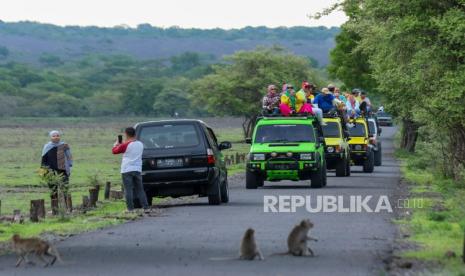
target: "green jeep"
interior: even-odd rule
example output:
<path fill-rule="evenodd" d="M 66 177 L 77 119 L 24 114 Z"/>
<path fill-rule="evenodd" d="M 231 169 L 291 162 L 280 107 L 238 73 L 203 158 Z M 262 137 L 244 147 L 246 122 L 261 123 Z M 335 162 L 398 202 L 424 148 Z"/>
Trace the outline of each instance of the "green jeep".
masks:
<path fill-rule="evenodd" d="M 303 116 L 296 117 L 263 117 L 258 119 L 251 139 L 247 139 L 247 143 L 252 143 L 246 166 L 246 189 L 254 189 L 264 185 L 264 181 L 273 181 L 290 180 L 294 181 L 303 180 L 311 180 L 311 188 L 319 188 L 326 185 L 326 179 L 325 142 L 320 124 L 316 118 Z"/>

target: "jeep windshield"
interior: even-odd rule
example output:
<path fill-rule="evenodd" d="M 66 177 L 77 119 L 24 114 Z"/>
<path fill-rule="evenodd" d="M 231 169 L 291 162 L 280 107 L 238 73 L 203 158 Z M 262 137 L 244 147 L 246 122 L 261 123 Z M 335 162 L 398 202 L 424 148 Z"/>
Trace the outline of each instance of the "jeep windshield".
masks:
<path fill-rule="evenodd" d="M 162 125 L 144 126 L 141 130 L 139 135 L 139 139 L 144 145 L 144 149 L 169 149 L 173 148 L 194 147 L 200 144 L 199 136 L 197 132 L 196 127 L 192 124 L 173 124 L 175 125 L 165 124 L 167 125 Z"/>
<path fill-rule="evenodd" d="M 323 133 L 324 137 L 331 138 L 337 138 L 341 137 L 340 133 L 339 124 L 335 122 L 327 122 L 325 123 L 327 124 L 322 126 L 323 130 Z"/>
<path fill-rule="evenodd" d="M 350 136 L 357 137 L 364 137 L 366 136 L 366 132 L 365 125 L 360 123 L 354 123 L 354 125 L 351 129 L 350 127 L 349 130 Z"/>
<path fill-rule="evenodd" d="M 313 127 L 309 125 L 290 125 L 288 124 L 284 125 L 279 124 L 275 125 L 265 125 L 259 126 L 256 132 L 255 143 L 276 143 L 299 142 L 315 142 L 315 137 Z"/>

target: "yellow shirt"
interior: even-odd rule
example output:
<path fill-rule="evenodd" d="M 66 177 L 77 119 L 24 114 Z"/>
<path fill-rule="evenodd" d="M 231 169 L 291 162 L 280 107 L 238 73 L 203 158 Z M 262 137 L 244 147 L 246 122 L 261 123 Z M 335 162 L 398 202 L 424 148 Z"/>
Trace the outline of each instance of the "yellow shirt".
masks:
<path fill-rule="evenodd" d="M 312 103 L 315 97 L 313 94 L 309 94 L 311 95 L 306 98 L 309 99 Z"/>
<path fill-rule="evenodd" d="M 285 104 L 292 108 L 290 99 L 284 92 L 281 96 L 281 101 L 280 99 L 281 104 Z"/>
<path fill-rule="evenodd" d="M 302 107 L 306 102 L 306 95 L 304 91 L 300 90 L 296 93 L 296 112 L 300 112 L 300 110 Z"/>

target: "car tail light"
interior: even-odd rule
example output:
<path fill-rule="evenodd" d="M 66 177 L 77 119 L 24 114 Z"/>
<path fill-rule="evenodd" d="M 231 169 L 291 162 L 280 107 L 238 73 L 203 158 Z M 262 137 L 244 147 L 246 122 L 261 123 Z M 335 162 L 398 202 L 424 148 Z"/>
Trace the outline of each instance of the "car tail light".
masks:
<path fill-rule="evenodd" d="M 341 146 L 337 145 L 335 147 L 335 152 L 339 153 L 340 151 L 340 147 Z"/>
<path fill-rule="evenodd" d="M 210 165 L 214 165 L 215 163 L 215 157 L 213 153 L 213 150 L 211 149 L 207 149 L 207 163 Z"/>

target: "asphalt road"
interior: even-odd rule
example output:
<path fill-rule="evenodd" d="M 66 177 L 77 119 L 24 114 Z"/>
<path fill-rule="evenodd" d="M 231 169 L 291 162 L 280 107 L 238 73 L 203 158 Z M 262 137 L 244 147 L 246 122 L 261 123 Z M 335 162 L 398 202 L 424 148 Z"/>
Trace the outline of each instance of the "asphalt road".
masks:
<path fill-rule="evenodd" d="M 379 275 L 382 268 L 382 258 L 387 255 L 392 246 L 396 230 L 391 221 L 394 215 L 386 211 L 379 213 L 357 212 L 346 213 L 328 212 L 309 213 L 303 207 L 292 213 L 265 213 L 263 203 L 265 195 L 303 195 L 315 200 L 318 195 L 343 195 L 347 208 L 350 195 L 373 196 L 368 205 L 374 209 L 379 196 L 389 196 L 393 208 L 396 203 L 393 196 L 400 176 L 398 163 L 393 159 L 393 139 L 395 128 L 384 127 L 382 135 L 383 151 L 383 166 L 375 168 L 375 172 L 371 174 L 362 173 L 361 167 L 352 167 L 352 176 L 343 178 L 335 177 L 333 172 L 329 172 L 327 188 L 310 190 L 308 182 L 294 182 L 266 183 L 264 188 L 256 190 L 245 190 L 244 176 L 240 175 L 230 178 L 230 204 L 218 206 L 208 206 L 206 198 L 200 198 L 192 203 L 173 206 L 165 209 L 161 216 L 147 218 L 108 229 L 75 236 L 57 244 L 65 263 L 49 268 L 29 267 L 14 268 L 15 256 L 0 257 L 0 275 L 192 275 Z M 286 251 L 286 237 L 292 227 L 302 218 L 309 218 L 316 224 L 311 234 L 320 240 L 309 244 L 317 256 L 311 257 L 269 256 L 273 253 Z M 256 230 L 257 241 L 265 257 L 265 261 L 210 260 L 214 257 L 237 257 L 241 237 L 248 226 Z"/>

